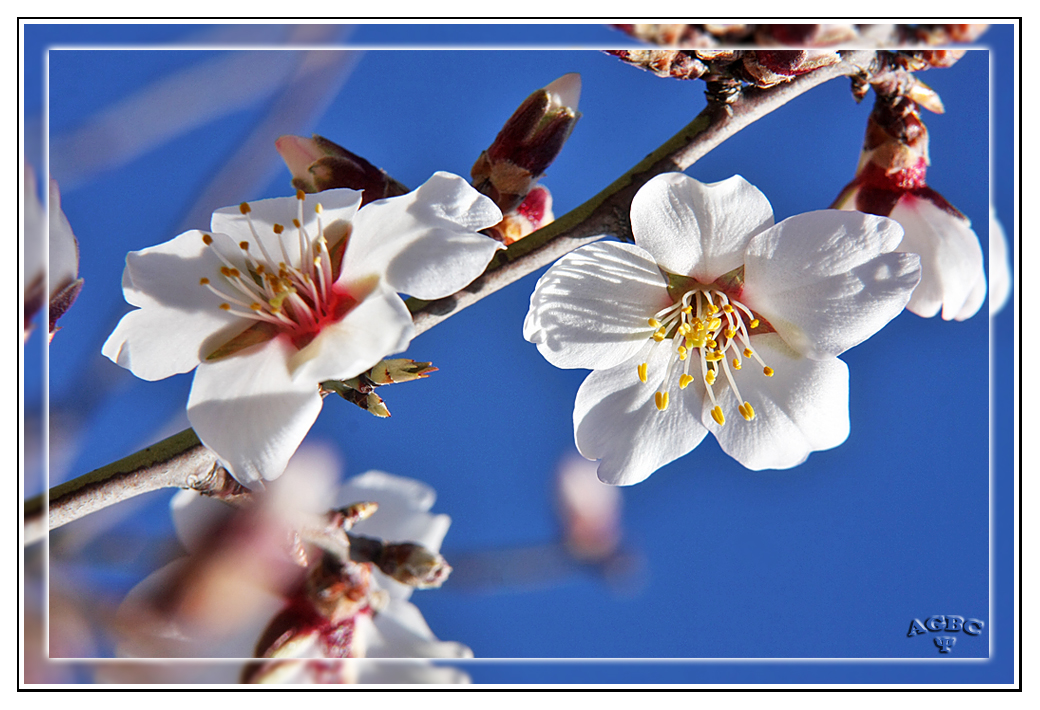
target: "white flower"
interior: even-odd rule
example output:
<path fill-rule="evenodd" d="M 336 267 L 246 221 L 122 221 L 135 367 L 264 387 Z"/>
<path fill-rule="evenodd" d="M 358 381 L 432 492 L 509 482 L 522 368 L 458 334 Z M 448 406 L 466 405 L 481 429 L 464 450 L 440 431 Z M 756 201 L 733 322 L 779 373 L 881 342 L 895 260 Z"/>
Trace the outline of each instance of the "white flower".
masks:
<path fill-rule="evenodd" d="M 189 231 L 168 242 L 128 255 L 123 279 L 124 297 L 138 309 L 126 314 L 103 347 L 103 354 L 145 380 L 156 380 L 197 368 L 188 404 L 188 418 L 202 442 L 215 452 L 237 481 L 251 487 L 279 475 L 321 411 L 320 381 L 355 377 L 390 354 L 405 350 L 413 334 L 412 319 L 398 292 L 429 300 L 447 296 L 468 284 L 481 273 L 500 244 L 476 232 L 501 221 L 499 209 L 460 178 L 440 171 L 414 192 L 359 207 L 362 193 L 345 189 L 246 203 L 214 212 L 211 232 Z"/>
<path fill-rule="evenodd" d="M 176 534 L 189 553 L 152 574 L 130 591 L 117 613 L 118 655 L 125 658 L 166 657 L 195 658 L 253 658 L 258 643 L 273 618 L 304 603 L 294 584 L 282 585 L 290 600 L 274 594 L 270 561 L 251 567 L 228 556 L 263 552 L 244 539 L 240 544 L 213 539 L 213 530 L 229 531 L 235 512 L 229 505 L 183 490 L 170 503 Z M 344 622 L 353 630 L 345 649 L 351 658 L 471 658 L 473 653 L 463 644 L 438 640 L 410 599 L 413 589 L 392 579 L 373 567 L 367 580 L 368 596 L 383 600 L 378 611 L 365 606 L 331 630 L 341 634 Z M 351 534 L 397 542 L 416 542 L 437 553 L 451 522 L 447 515 L 429 513 L 437 496 L 433 490 L 419 481 L 372 470 L 347 481 L 335 494 L 324 499 L 341 506 L 361 502 L 378 502 L 376 513 L 352 527 Z M 276 503 L 286 520 L 314 509 L 320 496 L 313 491 L 329 492 L 322 484 L 323 473 L 337 465 L 330 453 L 312 447 L 301 449 L 291 462 L 284 478 L 270 488 L 282 499 Z M 324 634 L 301 628 L 297 634 L 300 640 L 283 646 L 279 660 L 337 658 L 326 653 Z M 171 608 L 170 590 L 180 588 L 187 582 L 205 591 L 194 591 Z M 393 667 L 361 666 L 368 673 L 393 673 Z M 286 665 L 285 670 L 300 671 L 306 678 L 306 669 Z M 207 563 L 220 561 L 224 574 Z M 305 502 L 298 499 L 302 488 L 308 489 Z M 312 567 L 320 563 L 320 554 L 311 560 Z M 445 677 L 438 682 L 455 682 Z"/>
<path fill-rule="evenodd" d="M 578 392 L 574 411 L 575 441 L 585 458 L 602 459 L 597 473 L 604 482 L 625 485 L 640 482 L 661 466 L 692 451 L 710 430 L 725 451 L 749 469 L 788 468 L 803 462 L 811 452 L 842 444 L 848 433 L 848 368 L 836 356 L 869 337 L 902 310 L 921 275 L 916 254 L 892 253 L 903 233 L 894 221 L 869 215 L 826 210 L 794 216 L 774 226 L 771 207 L 764 195 L 740 176 L 706 185 L 679 173 L 652 178 L 635 196 L 630 213 L 635 244 L 599 243 L 584 247 L 561 259 L 538 281 L 523 334 L 556 367 L 593 369 Z"/>
<path fill-rule="evenodd" d="M 995 210 L 991 204 L 990 213 L 989 285 L 990 291 L 989 306 L 990 316 L 996 315 L 1004 307 L 1011 293 L 1011 272 L 1006 234 L 996 214 Z"/>
<path fill-rule="evenodd" d="M 858 210 L 872 214 L 887 216 L 897 221 L 904 229 L 903 241 L 896 247 L 899 251 L 915 253 L 921 257 L 921 279 L 905 309 L 923 317 L 933 317 L 940 313 L 944 320 L 964 320 L 975 315 L 986 299 L 987 286 L 981 246 L 969 220 L 936 191 L 922 184 L 905 189 L 889 186 L 877 187 L 876 170 L 865 170 L 841 195 L 835 207 L 846 210 Z"/>

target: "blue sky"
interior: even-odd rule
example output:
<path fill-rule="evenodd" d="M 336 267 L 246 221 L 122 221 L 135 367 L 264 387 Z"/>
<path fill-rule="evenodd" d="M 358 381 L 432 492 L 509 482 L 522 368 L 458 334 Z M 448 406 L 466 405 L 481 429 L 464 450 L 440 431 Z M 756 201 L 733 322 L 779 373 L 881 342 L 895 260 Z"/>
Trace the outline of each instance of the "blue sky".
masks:
<path fill-rule="evenodd" d="M 1012 472 L 1010 466 L 1011 308 L 992 321 L 998 359 L 998 430 L 995 479 L 989 478 L 989 345 L 991 323 L 984 310 L 961 324 L 903 313 L 873 338 L 841 356 L 850 368 L 851 433 L 846 443 L 788 471 L 749 472 L 720 451 L 713 439 L 623 493 L 625 544 L 642 562 L 617 584 L 587 569 L 515 576 L 506 583 L 453 583 L 412 597 L 437 636 L 469 644 L 478 658 L 926 658 L 924 663 L 739 663 L 603 666 L 469 665 L 474 680 L 745 682 L 1010 682 Z M 106 165 L 83 136 L 98 113 L 156 87 L 164 78 L 224 59 L 229 52 L 95 47 L 126 38 L 153 47 L 161 40 L 208 37 L 204 27 L 35 27 L 26 28 L 27 57 L 49 42 L 86 43 L 87 47 L 49 52 L 49 119 L 52 175 L 62 186 L 62 205 L 79 239 L 84 290 L 50 347 L 53 484 L 113 461 L 183 427 L 190 374 L 149 384 L 101 357 L 100 346 L 125 311 L 119 279 L 126 252 L 168 240 L 188 227 L 187 216 L 241 201 L 290 194 L 289 176 L 272 146 L 279 133 L 319 133 L 364 156 L 412 187 L 439 169 L 464 175 L 515 107 L 531 92 L 569 71 L 582 74 L 581 121 L 546 178 L 558 217 L 586 200 L 689 122 L 704 107 L 703 84 L 659 79 L 596 51 L 371 49 L 330 63 L 327 82 L 299 82 L 296 93 L 276 90 L 229 107 L 199 98 L 204 121 L 129 158 Z M 347 477 L 375 468 L 424 480 L 439 492 L 436 507 L 454 520 L 442 549 L 450 562 L 497 558 L 505 565 L 560 535 L 552 503 L 553 472 L 562 458 L 574 452 L 571 418 L 575 394 L 587 371 L 554 369 L 520 333 L 538 272 L 505 288 L 415 339 L 405 356 L 433 362 L 440 370 L 422 382 L 387 389 L 391 420 L 376 420 L 345 402 L 328 400 L 308 440 L 338 447 Z M 706 183 L 741 174 L 768 197 L 777 219 L 828 206 L 853 174 L 873 96 L 857 106 L 845 80 L 834 80 L 804 95 L 736 135 L 686 172 Z M 994 27 L 983 38 L 995 51 L 973 50 L 954 67 L 920 74 L 944 99 L 945 115 L 927 115 L 932 162 L 928 182 L 971 219 L 985 247 L 988 230 L 990 58 L 997 63 L 996 121 L 1010 121 L 1012 31 Z M 436 29 L 366 26 L 330 39 L 364 45 L 562 43 L 601 47 L 628 45 L 623 36 L 604 27 Z M 983 634 L 959 639 L 952 668 L 943 668 L 928 637 L 906 638 L 911 619 L 952 613 L 986 621 Z M 74 585 L 115 602 L 158 560 L 129 552 L 127 560 L 69 572 Z M 256 171 L 217 187 L 242 195 L 205 205 L 206 186 L 265 119 L 273 135 Z M 171 533 L 166 494 L 150 494 L 115 523 L 109 535 L 154 542 Z M 994 134 L 996 206 L 1007 227 L 1013 214 L 1010 130 Z M 35 117 L 44 97 L 32 80 L 27 68 L 26 113 Z M 35 368 L 27 365 L 27 401 L 40 392 Z"/>

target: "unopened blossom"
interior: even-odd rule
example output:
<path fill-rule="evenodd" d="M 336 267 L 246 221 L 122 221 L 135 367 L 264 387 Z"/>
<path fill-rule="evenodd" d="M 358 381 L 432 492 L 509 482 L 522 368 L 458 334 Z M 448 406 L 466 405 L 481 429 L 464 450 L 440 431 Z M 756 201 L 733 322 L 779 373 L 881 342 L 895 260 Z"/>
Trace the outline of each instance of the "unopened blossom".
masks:
<path fill-rule="evenodd" d="M 727 453 L 749 469 L 788 468 L 803 462 L 811 452 L 831 448 L 845 441 L 849 430 L 847 366 L 836 356 L 871 336 L 902 310 L 921 275 L 917 255 L 893 252 L 903 233 L 892 219 L 828 209 L 799 215 L 774 225 L 771 207 L 764 195 L 740 176 L 705 185 L 682 174 L 670 173 L 653 178 L 635 195 L 630 212 L 635 244 L 602 242 L 580 248 L 559 261 L 537 282 L 523 333 L 557 367 L 593 369 L 578 391 L 573 416 L 577 448 L 588 459 L 600 459 L 599 478 L 611 484 L 631 485 L 695 448 L 710 430 Z"/>
<path fill-rule="evenodd" d="M 236 561 L 226 543 L 213 535 L 214 528 L 227 529 L 243 512 L 190 491 L 182 491 L 170 503 L 177 536 L 189 553 L 149 576 L 132 590 L 117 612 L 117 653 L 122 657 L 267 658 L 245 669 L 246 682 L 375 682 L 395 676 L 394 666 L 347 665 L 331 662 L 338 659 L 421 658 L 470 658 L 473 652 L 462 644 L 437 639 L 410 598 L 414 587 L 399 583 L 370 563 L 356 563 L 340 581 L 340 587 L 356 582 L 349 599 L 338 599 L 331 583 L 320 589 L 317 597 L 308 597 L 304 591 L 314 586 L 272 585 L 271 565 L 295 566 L 312 581 L 328 561 L 309 547 L 305 567 L 299 567 L 286 546 L 268 543 L 263 553 L 267 558 L 282 556 L 280 563 L 270 559 L 261 564 L 245 560 Z M 265 504 L 276 511 L 289 530 L 294 516 L 300 521 L 310 521 L 318 499 L 344 506 L 364 502 L 366 518 L 350 527 L 351 534 L 368 538 L 410 542 L 436 554 L 451 523 L 449 516 L 430 512 L 437 496 L 431 488 L 418 481 L 374 470 L 350 479 L 336 491 L 323 485 L 327 472 L 338 465 L 330 451 L 304 446 L 291 462 L 284 477 L 269 487 L 277 502 Z M 194 582 L 190 605 L 169 606 L 170 590 L 184 586 L 185 579 Z M 211 564 L 217 547 L 228 568 L 223 571 Z M 237 551 L 245 556 L 250 550 L 240 546 Z M 459 682 L 445 677 L 440 682 Z"/>
<path fill-rule="evenodd" d="M 23 334 L 27 338 L 32 329 L 32 319 L 46 302 L 48 306 L 48 332 L 52 338 L 58 329 L 56 323 L 75 301 L 83 285 L 83 279 L 78 277 L 78 244 L 69 222 L 61 208 L 60 190 L 55 180 L 50 180 L 48 194 L 48 214 L 45 223 L 44 209 L 37 194 L 36 175 L 27 162 L 24 167 L 24 186 L 25 252 L 24 275 L 25 281 Z"/>
<path fill-rule="evenodd" d="M 349 188 L 246 203 L 214 212 L 210 231 L 191 230 L 166 243 L 129 254 L 123 280 L 124 296 L 137 309 L 125 315 L 103 347 L 103 354 L 145 380 L 156 380 L 197 369 L 186 411 L 193 429 L 240 483 L 252 487 L 279 475 L 322 409 L 319 382 L 352 378 L 407 347 L 414 331 L 410 314 L 398 292 L 424 299 L 442 298 L 466 286 L 481 273 L 501 244 L 476 232 L 501 221 L 500 209 L 457 176 L 439 171 L 414 192 L 360 206 L 362 194 Z"/>
<path fill-rule="evenodd" d="M 473 184 L 481 192 L 491 197 L 504 213 L 509 213 L 518 207 L 560 152 L 581 115 L 578 109 L 581 87 L 580 74 L 570 72 L 530 95 L 506 122 L 492 144 L 482 153 L 471 169 Z"/>
<path fill-rule="evenodd" d="M 868 123 L 863 150 L 855 179 L 844 188 L 832 207 L 890 217 L 904 228 L 904 237 L 897 250 L 920 254 L 922 277 L 906 308 L 921 317 L 932 317 L 940 313 L 944 320 L 964 320 L 976 314 L 986 299 L 986 276 L 981 245 L 969 219 L 925 182 L 929 163 L 927 130 L 919 115 L 918 103 L 909 96 L 890 96 L 879 94 Z M 929 105 L 941 110 L 941 103 Z"/>

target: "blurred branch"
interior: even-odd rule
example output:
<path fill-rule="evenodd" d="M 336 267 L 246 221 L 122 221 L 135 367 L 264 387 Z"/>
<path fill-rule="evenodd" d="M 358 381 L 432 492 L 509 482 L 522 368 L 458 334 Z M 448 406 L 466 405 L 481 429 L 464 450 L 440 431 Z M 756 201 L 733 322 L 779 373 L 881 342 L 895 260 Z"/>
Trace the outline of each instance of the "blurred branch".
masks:
<path fill-rule="evenodd" d="M 877 69 L 875 51 L 842 52 L 842 62 L 810 72 L 770 89 L 748 89 L 733 104 L 712 103 L 676 135 L 590 200 L 498 253 L 481 277 L 454 295 L 434 301 L 411 299 L 407 301 L 418 335 L 462 309 L 578 248 L 610 234 L 627 241 L 633 240 L 628 215 L 631 202 L 638 189 L 657 174 L 684 170 L 737 132 L 814 87 L 838 76 L 868 76 Z M 190 428 L 137 453 L 51 489 L 46 515 L 42 496 L 25 501 L 25 545 L 41 539 L 48 529 L 53 529 L 125 499 L 163 488 L 188 488 L 225 499 L 246 492 L 219 464 L 215 456 L 203 446 Z"/>
<path fill-rule="evenodd" d="M 228 496 L 244 490 L 219 464 L 214 454 L 201 444 L 193 430 L 188 429 L 113 463 L 50 489 L 46 508 L 42 494 L 25 502 L 23 544 L 28 545 L 43 538 L 46 532 L 124 500 L 149 492 L 166 488 L 190 488 L 204 494 Z"/>

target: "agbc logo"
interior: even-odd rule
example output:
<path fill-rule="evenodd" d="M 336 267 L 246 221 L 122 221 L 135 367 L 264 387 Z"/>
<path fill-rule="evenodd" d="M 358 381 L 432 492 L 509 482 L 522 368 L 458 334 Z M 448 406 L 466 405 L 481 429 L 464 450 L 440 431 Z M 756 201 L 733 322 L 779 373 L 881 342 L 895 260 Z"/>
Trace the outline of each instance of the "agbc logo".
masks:
<path fill-rule="evenodd" d="M 982 621 L 972 618 L 965 620 L 963 616 L 953 615 L 933 615 L 923 623 L 916 618 L 912 620 L 907 636 L 911 638 L 927 632 L 937 633 L 941 631 L 954 632 L 962 632 L 970 636 L 978 636 L 986 624 Z M 941 654 L 949 654 L 956 643 L 958 637 L 944 635 L 934 637 L 933 642 Z"/>

